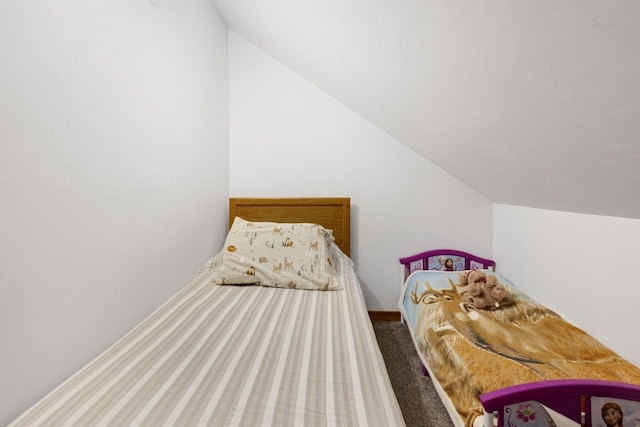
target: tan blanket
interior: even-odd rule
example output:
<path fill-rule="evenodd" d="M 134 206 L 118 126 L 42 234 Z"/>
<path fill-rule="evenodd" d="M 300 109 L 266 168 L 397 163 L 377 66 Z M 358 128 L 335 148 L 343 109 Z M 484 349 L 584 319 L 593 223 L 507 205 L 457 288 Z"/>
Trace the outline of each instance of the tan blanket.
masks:
<path fill-rule="evenodd" d="M 557 314 L 518 291 L 505 279 L 496 273 L 487 271 L 476 275 L 477 283 L 468 280 L 468 273 L 429 271 L 422 271 L 411 276 L 407 281 L 401 306 L 423 359 L 446 393 L 466 426 L 472 425 L 475 418 L 484 412 L 478 398 L 480 394 L 513 385 L 544 380 L 569 378 L 596 379 L 625 382 L 640 385 L 640 369 L 623 359 L 585 332 L 566 321 Z M 493 293 L 498 300 L 489 305 L 479 298 L 490 297 Z M 486 291 L 484 295 L 477 290 L 478 282 Z"/>

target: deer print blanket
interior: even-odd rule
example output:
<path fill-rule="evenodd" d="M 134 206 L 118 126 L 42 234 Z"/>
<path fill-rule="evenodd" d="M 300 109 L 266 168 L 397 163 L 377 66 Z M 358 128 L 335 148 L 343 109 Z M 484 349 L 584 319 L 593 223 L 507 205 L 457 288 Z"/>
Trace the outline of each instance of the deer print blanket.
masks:
<path fill-rule="evenodd" d="M 480 394 L 513 385 L 544 380 L 568 378 L 598 379 L 630 383 L 640 385 L 640 369 L 626 361 L 582 330 L 569 323 L 557 314 L 525 295 L 499 274 L 488 270 L 461 272 L 422 271 L 413 273 L 405 282 L 399 306 L 406 320 L 420 357 L 449 400 L 449 412 L 458 425 L 472 426 L 475 418 L 484 414 L 479 399 Z"/>

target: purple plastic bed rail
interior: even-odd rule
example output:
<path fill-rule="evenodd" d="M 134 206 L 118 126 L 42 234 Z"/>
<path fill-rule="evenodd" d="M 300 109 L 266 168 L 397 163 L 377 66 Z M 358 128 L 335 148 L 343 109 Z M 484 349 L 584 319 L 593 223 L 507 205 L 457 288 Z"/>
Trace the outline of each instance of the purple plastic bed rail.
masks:
<path fill-rule="evenodd" d="M 483 268 L 488 268 L 495 265 L 495 261 L 479 257 L 470 253 L 458 250 L 450 249 L 437 249 L 433 250 L 425 251 L 411 256 L 400 258 L 400 264 L 408 265 L 412 262 L 424 259 L 442 254 L 453 255 L 458 256 L 465 259 L 465 264 L 464 269 L 470 269 L 470 261 L 474 261 L 483 264 Z M 426 262 L 422 269 L 426 269 L 427 267 Z"/>
<path fill-rule="evenodd" d="M 498 426 L 503 427 L 503 408 L 508 405 L 529 401 L 536 401 L 558 412 L 584 426 L 591 426 L 591 396 L 623 399 L 633 401 L 640 401 L 640 386 L 624 383 L 608 381 L 575 379 L 577 380 L 554 380 L 523 384 L 505 388 L 480 395 L 480 400 L 486 413 L 498 413 Z"/>

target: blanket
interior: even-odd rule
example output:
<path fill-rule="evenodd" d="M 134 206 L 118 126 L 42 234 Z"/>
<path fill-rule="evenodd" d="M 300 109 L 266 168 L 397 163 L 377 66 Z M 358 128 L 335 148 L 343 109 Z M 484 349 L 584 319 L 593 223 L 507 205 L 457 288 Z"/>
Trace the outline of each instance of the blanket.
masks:
<path fill-rule="evenodd" d="M 568 322 L 555 312 L 530 298 L 498 273 L 487 270 L 471 272 L 422 271 L 413 273 L 405 283 L 399 307 L 405 316 L 421 358 L 447 395 L 466 426 L 473 426 L 474 419 L 484 413 L 479 398 L 480 394 L 513 385 L 544 380 L 574 378 L 610 380 L 640 385 L 640 369 L 618 355 L 581 329 Z"/>

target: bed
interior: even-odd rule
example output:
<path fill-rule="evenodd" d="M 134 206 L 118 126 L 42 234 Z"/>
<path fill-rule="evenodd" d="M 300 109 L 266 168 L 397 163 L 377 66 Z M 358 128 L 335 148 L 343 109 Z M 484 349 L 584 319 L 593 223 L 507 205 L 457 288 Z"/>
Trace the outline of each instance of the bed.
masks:
<path fill-rule="evenodd" d="M 350 248 L 350 202 L 347 198 L 248 199 L 232 198 L 229 202 L 230 229 L 223 248 L 197 271 L 174 296 L 104 352 L 18 417 L 10 426 L 228 426 L 315 426 L 338 425 L 402 426 L 404 422 L 376 340 L 353 264 L 348 256 Z M 309 290 L 304 283 L 313 285 L 312 277 L 321 277 L 327 267 L 331 272 L 331 282 L 317 282 L 331 290 Z M 279 270 L 271 249 L 287 254 L 287 263 Z M 244 242 L 268 255 L 256 257 L 245 252 Z M 256 264 L 238 271 L 229 259 Z M 310 264 L 297 265 L 296 248 Z M 242 285 L 233 284 L 233 273 L 243 274 Z M 302 240 L 307 234 L 318 239 Z M 275 277 L 275 283 L 267 283 L 269 277 Z M 263 235 L 271 245 L 259 239 Z"/>
<path fill-rule="evenodd" d="M 418 354 L 455 426 L 545 426 L 640 426 L 640 369 L 622 358 L 589 335 L 543 305 L 533 300 L 496 271 L 494 261 L 459 250 L 437 249 L 400 259 L 403 284 L 398 306 L 407 325 Z"/>

